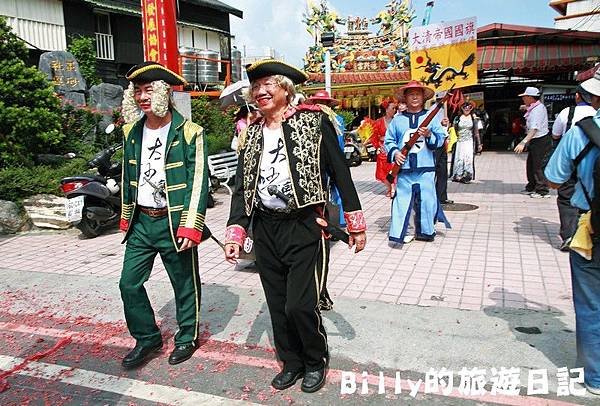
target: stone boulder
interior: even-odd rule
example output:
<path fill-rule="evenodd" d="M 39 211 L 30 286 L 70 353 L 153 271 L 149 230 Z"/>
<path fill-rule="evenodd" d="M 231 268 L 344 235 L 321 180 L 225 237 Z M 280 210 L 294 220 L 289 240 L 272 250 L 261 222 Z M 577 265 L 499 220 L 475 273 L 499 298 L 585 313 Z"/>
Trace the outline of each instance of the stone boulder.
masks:
<path fill-rule="evenodd" d="M 54 82 L 56 90 L 59 94 L 63 94 L 67 92 L 86 92 L 86 82 L 80 72 L 78 62 L 72 54 L 66 51 L 52 51 L 43 53 L 40 57 L 38 68 L 47 75 L 48 79 Z"/>
<path fill-rule="evenodd" d="M 14 202 L 4 200 L 0 200 L 0 235 L 7 234 L 13 234 L 20 231 L 25 231 L 30 228 L 31 224 L 29 219 L 21 214 L 17 206 Z"/>
<path fill-rule="evenodd" d="M 102 83 L 97 85 L 92 86 L 89 91 L 89 106 L 99 110 L 109 112 L 120 107 L 122 102 L 124 90 L 121 86 L 108 83 Z"/>
<path fill-rule="evenodd" d="M 60 229 L 67 229 L 71 227 L 71 223 L 66 220 L 65 206 L 66 198 L 47 194 L 39 194 L 24 200 L 23 205 L 34 226 L 41 228 Z"/>
<path fill-rule="evenodd" d="M 99 129 L 103 132 L 108 125 L 112 122 L 112 112 L 116 109 L 120 108 L 122 102 L 124 90 L 121 86 L 107 83 L 100 83 L 102 84 L 92 86 L 89 91 L 89 107 L 98 110 L 103 116 L 99 124 Z"/>

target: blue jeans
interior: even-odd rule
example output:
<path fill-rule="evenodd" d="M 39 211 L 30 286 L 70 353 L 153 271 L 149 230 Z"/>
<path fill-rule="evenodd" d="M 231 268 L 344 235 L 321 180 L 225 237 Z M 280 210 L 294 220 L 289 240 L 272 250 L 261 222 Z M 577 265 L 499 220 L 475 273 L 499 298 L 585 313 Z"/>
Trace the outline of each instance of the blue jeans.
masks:
<path fill-rule="evenodd" d="M 583 366 L 585 373 L 585 383 L 594 388 L 600 388 L 600 241 L 595 241 L 593 251 L 592 261 L 588 261 L 575 252 L 570 253 L 573 299 L 576 317 L 576 333 L 578 366 Z"/>

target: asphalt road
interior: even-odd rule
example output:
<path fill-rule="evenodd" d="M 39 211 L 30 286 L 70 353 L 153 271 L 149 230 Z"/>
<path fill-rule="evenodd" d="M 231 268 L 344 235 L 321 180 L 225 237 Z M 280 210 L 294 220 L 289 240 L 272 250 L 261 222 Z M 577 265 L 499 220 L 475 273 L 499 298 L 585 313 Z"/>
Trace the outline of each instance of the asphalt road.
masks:
<path fill-rule="evenodd" d="M 324 313 L 332 357 L 328 384 L 316 394 L 305 394 L 296 386 L 284 391 L 273 390 L 268 383 L 279 370 L 271 344 L 271 329 L 262 291 L 211 284 L 203 285 L 201 346 L 192 359 L 177 366 L 169 366 L 167 360 L 175 330 L 173 295 L 169 282 L 155 281 L 147 284 L 165 342 L 163 351 L 141 368 L 123 371 L 119 362 L 133 344 L 124 325 L 116 278 L 58 274 L 0 269 L 0 370 L 13 372 L 0 374 L 0 404 L 102 405 L 107 404 L 234 404 L 238 402 L 264 404 L 446 404 L 460 405 L 502 404 L 521 405 L 600 404 L 599 398 L 589 396 L 557 396 L 557 368 L 574 365 L 574 318 L 557 311 L 534 311 L 490 306 L 478 311 L 391 304 L 366 300 L 338 298 L 333 311 Z M 492 394 L 469 396 L 459 391 L 460 380 L 459 371 L 464 367 L 486 369 L 487 392 L 492 389 L 491 368 L 512 367 L 521 369 L 517 376 L 522 386 L 518 395 Z M 425 374 L 432 369 L 439 371 L 443 366 L 452 371 L 454 390 L 448 394 L 425 392 Z M 547 369 L 549 377 L 549 395 L 527 395 L 528 373 L 534 369 Z M 341 394 L 343 376 L 354 376 L 357 390 L 353 393 Z M 401 394 L 396 394 L 396 372 L 400 375 Z M 368 382 L 367 393 L 363 394 L 363 371 Z"/>

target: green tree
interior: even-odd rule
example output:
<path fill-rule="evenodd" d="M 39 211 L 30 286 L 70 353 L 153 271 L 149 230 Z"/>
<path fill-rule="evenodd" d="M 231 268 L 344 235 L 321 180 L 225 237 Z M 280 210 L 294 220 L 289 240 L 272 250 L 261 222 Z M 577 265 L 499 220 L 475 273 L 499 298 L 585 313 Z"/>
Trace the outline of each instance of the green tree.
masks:
<path fill-rule="evenodd" d="M 208 150 L 209 155 L 217 153 L 224 150 L 228 151 L 235 128 L 233 118 L 233 114 L 221 111 L 218 104 L 205 97 L 192 99 L 192 120 L 203 127 L 207 138 Z"/>
<path fill-rule="evenodd" d="M 78 62 L 80 71 L 85 80 L 88 87 L 101 83 L 101 81 L 97 74 L 96 61 L 96 50 L 95 39 L 91 37 L 79 35 L 70 36 L 69 40 L 68 50 L 75 58 Z"/>
<path fill-rule="evenodd" d="M 65 136 L 61 133 L 61 112 L 60 101 L 55 95 L 52 83 L 48 81 L 45 75 L 36 68 L 26 66 L 24 61 L 27 55 L 27 50 L 23 41 L 14 35 L 4 18 L 0 18 L 0 169 L 10 165 L 21 166 L 29 166 L 33 164 L 33 156 L 38 153 L 56 152 Z"/>

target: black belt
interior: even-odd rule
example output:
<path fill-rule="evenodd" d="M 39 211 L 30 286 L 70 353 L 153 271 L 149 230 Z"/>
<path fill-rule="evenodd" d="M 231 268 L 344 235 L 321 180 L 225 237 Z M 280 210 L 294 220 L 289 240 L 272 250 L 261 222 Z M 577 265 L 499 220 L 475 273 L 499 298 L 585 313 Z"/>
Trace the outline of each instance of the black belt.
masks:
<path fill-rule="evenodd" d="M 161 208 L 156 208 L 141 206 L 139 206 L 141 212 L 151 217 L 163 217 L 167 215 L 168 213 L 168 209 L 167 207 Z"/>
<path fill-rule="evenodd" d="M 256 213 L 260 216 L 263 217 L 275 219 L 296 219 L 306 217 L 308 213 L 313 210 L 311 208 L 295 209 L 291 210 L 287 209 L 276 210 L 278 209 L 271 209 L 263 206 L 261 207 L 257 207 Z"/>

